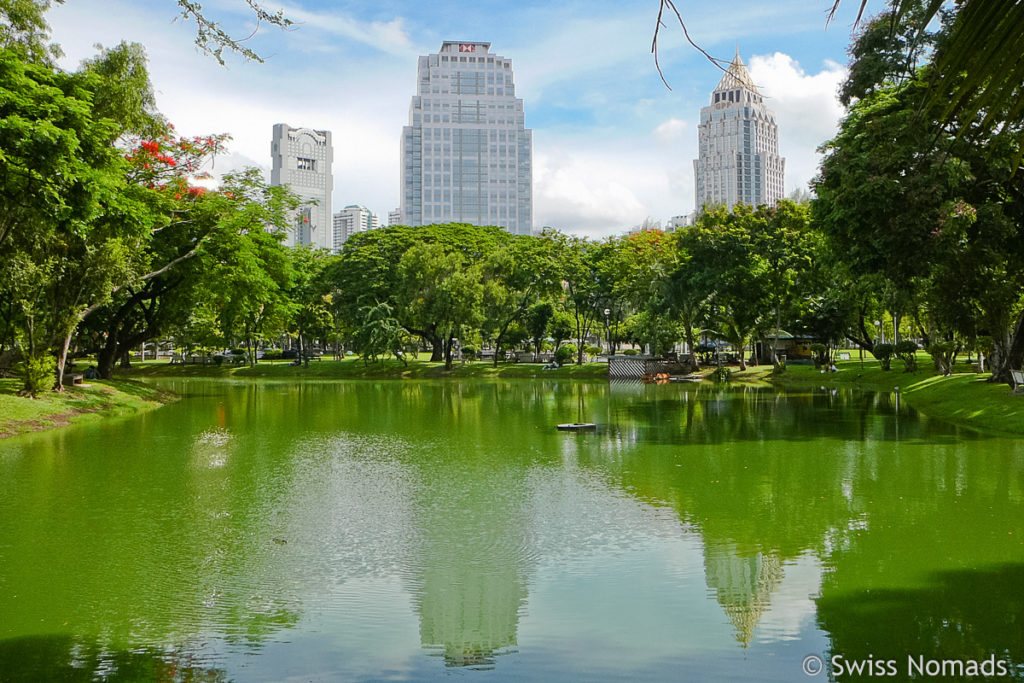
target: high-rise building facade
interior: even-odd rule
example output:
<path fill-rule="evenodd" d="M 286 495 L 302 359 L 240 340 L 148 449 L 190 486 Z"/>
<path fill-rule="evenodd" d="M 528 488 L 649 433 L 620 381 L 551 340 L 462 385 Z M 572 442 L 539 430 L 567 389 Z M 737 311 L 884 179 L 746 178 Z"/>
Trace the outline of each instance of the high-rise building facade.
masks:
<path fill-rule="evenodd" d="M 402 221 L 402 216 L 400 208 L 388 211 L 388 226 L 396 225 L 400 225 Z"/>
<path fill-rule="evenodd" d="M 525 128 L 523 101 L 515 96 L 512 60 L 490 53 L 490 43 L 445 41 L 438 53 L 418 58 L 417 94 L 411 100 L 408 125 L 403 128 L 401 170 L 401 224 L 412 225 L 453 222 L 500 226 L 516 234 L 530 234 L 532 226 L 532 131 Z"/>
<path fill-rule="evenodd" d="M 333 215 L 333 240 L 332 249 L 337 252 L 345 242 L 355 233 L 380 228 L 379 218 L 364 206 L 356 205 L 349 205 Z"/>
<path fill-rule="evenodd" d="M 334 248 L 334 237 L 331 200 L 333 189 L 333 176 L 332 172 L 333 152 L 330 131 L 294 128 L 286 124 L 274 124 L 271 148 L 272 160 L 271 185 L 288 185 L 304 202 L 298 212 L 294 228 L 289 231 L 285 243 L 290 246 L 302 245 L 328 249 Z"/>
<path fill-rule="evenodd" d="M 778 128 L 774 114 L 763 102 L 763 98 L 750 76 L 737 50 L 735 58 L 713 92 L 710 105 L 701 109 L 698 129 L 699 157 L 694 163 L 696 211 L 700 212 L 705 205 L 723 204 L 730 209 L 739 202 L 754 206 L 764 204 L 773 205 L 784 196 L 785 159 L 778 155 Z"/>

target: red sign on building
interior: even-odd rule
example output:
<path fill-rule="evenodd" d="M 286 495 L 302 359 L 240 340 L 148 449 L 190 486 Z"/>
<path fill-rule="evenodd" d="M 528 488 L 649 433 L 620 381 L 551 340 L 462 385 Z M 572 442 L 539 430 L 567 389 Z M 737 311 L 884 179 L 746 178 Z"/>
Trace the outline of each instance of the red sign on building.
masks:
<path fill-rule="evenodd" d="M 471 44 L 460 44 L 460 52 L 473 52 L 475 49 L 475 45 Z"/>

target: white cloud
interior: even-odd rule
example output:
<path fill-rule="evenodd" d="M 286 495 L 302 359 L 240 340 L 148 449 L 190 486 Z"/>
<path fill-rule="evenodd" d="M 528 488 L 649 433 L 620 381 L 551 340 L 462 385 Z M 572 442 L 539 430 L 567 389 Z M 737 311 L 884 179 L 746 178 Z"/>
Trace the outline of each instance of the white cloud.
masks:
<path fill-rule="evenodd" d="M 549 226 L 591 236 L 597 236 L 622 231 L 639 222 L 647 215 L 647 209 L 624 180 L 623 167 L 614 160 L 592 155 L 583 155 L 561 148 L 557 148 L 534 154 L 534 208 L 535 222 L 538 226 Z"/>
<path fill-rule="evenodd" d="M 688 125 L 684 120 L 673 117 L 663 122 L 656 127 L 654 131 L 655 138 L 662 144 L 671 144 L 682 140 L 688 129 Z"/>
<path fill-rule="evenodd" d="M 329 11 L 316 12 L 306 10 L 294 5 L 282 4 L 278 6 L 268 5 L 283 10 L 285 15 L 296 24 L 295 28 L 307 32 L 322 31 L 336 37 L 342 37 L 374 48 L 383 52 L 402 55 L 415 54 L 415 50 L 405 28 L 404 20 L 401 16 L 385 22 L 377 21 L 363 22 L 341 13 Z"/>
<path fill-rule="evenodd" d="M 822 143 L 835 135 L 844 110 L 836 95 L 840 83 L 846 76 L 846 68 L 834 62 L 826 61 L 822 70 L 815 74 L 807 74 L 799 63 L 788 55 L 778 52 L 768 56 L 755 56 L 750 61 L 749 70 L 754 81 L 759 86 L 768 106 L 776 113 L 780 140 L 780 154 L 786 158 L 786 194 L 804 186 L 817 172 L 820 157 L 815 150 Z"/>

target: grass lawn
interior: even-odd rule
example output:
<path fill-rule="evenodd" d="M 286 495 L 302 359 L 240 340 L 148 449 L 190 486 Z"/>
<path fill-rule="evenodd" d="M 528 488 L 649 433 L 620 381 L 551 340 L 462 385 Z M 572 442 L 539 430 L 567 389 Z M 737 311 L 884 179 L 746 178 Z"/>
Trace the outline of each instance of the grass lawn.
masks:
<path fill-rule="evenodd" d="M 581 366 L 569 365 L 553 370 L 543 370 L 543 365 L 534 363 L 499 363 L 496 368 L 490 361 L 455 362 L 451 370 L 445 370 L 443 363 L 430 362 L 421 358 L 409 360 L 408 365 L 393 359 L 367 364 L 355 357 L 339 361 L 327 358 L 311 361 L 308 366 L 294 366 L 288 361 L 261 361 L 251 368 L 246 365 L 227 365 L 171 364 L 166 361 L 135 362 L 130 369 L 115 369 L 119 377 L 231 377 L 238 378 L 257 377 L 286 379 L 295 378 L 342 379 L 429 379 L 452 378 L 566 378 L 599 379 L 607 378 L 607 363 L 588 363 Z"/>
<path fill-rule="evenodd" d="M 174 399 L 170 395 L 142 383 L 128 380 L 102 381 L 90 381 L 88 386 L 68 387 L 64 393 L 45 392 L 36 399 L 21 397 L 16 394 L 23 384 L 19 379 L 0 379 L 0 438 L 58 427 L 73 423 L 117 415 L 126 415 L 151 409 Z"/>
<path fill-rule="evenodd" d="M 869 356 L 864 359 L 863 367 L 858 359 L 836 362 L 838 372 L 822 374 L 811 366 L 789 365 L 785 373 L 775 378 L 765 369 L 765 377 L 778 386 L 816 385 L 831 387 L 850 387 L 873 391 L 899 391 L 908 404 L 929 416 L 980 429 L 1014 435 L 1024 435 L 1024 395 L 1014 395 L 1008 385 L 987 382 L 990 373 L 978 374 L 962 363 L 955 366 L 953 375 L 946 377 L 936 374 L 929 356 L 921 352 L 918 356 L 918 370 L 913 373 L 903 372 L 903 362 L 893 359 L 890 371 L 882 371 L 879 363 Z"/>

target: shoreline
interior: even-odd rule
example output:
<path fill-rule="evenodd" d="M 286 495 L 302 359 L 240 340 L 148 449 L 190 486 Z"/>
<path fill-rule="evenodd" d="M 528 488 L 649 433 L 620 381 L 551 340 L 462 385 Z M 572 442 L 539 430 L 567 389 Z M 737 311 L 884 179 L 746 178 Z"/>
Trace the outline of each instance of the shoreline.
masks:
<path fill-rule="evenodd" d="M 128 416 L 150 411 L 179 399 L 172 393 L 135 380 L 117 379 L 109 381 L 93 380 L 88 383 L 66 388 L 64 393 L 45 392 L 35 399 L 16 396 L 22 382 L 17 379 L 0 379 L 0 439 L 63 428 L 71 425 L 114 417 Z"/>
<path fill-rule="evenodd" d="M 365 366 L 359 359 L 313 361 L 309 366 L 294 366 L 285 361 L 262 362 L 253 367 L 233 365 L 172 365 L 164 361 L 150 361 L 117 370 L 115 379 L 70 387 L 64 395 L 48 393 L 33 401 L 15 396 L 19 380 L 0 379 L 0 439 L 58 428 L 91 420 L 130 415 L 151 410 L 179 399 L 175 394 L 138 380 L 169 378 L 317 380 L 498 379 L 546 379 L 607 380 L 606 363 L 563 366 L 555 370 L 543 370 L 541 364 L 501 364 L 496 368 L 489 362 L 461 363 L 446 371 L 442 364 L 417 359 L 406 365 L 392 359 Z M 883 372 L 875 359 L 838 361 L 837 372 L 823 374 L 808 365 L 790 365 L 782 376 L 772 376 L 770 366 L 753 366 L 742 372 L 732 368 L 731 384 L 764 384 L 784 390 L 817 386 L 875 392 L 898 392 L 906 403 L 927 416 L 970 428 L 1011 436 L 1024 436 L 1024 396 L 1012 394 L 1007 385 L 987 383 L 988 373 L 956 372 L 947 378 L 934 373 L 929 359 L 920 358 L 918 371 L 906 374 L 895 362 L 891 370 Z M 707 377 L 712 369 L 704 368 L 701 372 Z"/>
<path fill-rule="evenodd" d="M 1005 383 L 988 383 L 991 373 L 977 373 L 973 371 L 955 372 L 948 377 L 937 374 L 933 369 L 931 359 L 925 356 L 919 356 L 917 372 L 906 373 L 894 359 L 891 370 L 882 371 L 878 361 L 865 359 L 863 366 L 859 360 L 840 361 L 836 364 L 838 372 L 822 374 L 812 366 L 790 365 L 782 376 L 772 376 L 768 367 L 763 374 L 763 380 L 782 389 L 811 386 L 819 386 L 877 392 L 898 392 L 905 402 L 926 416 L 977 430 L 1011 436 L 1024 436 L 1024 395 L 1015 395 Z"/>

